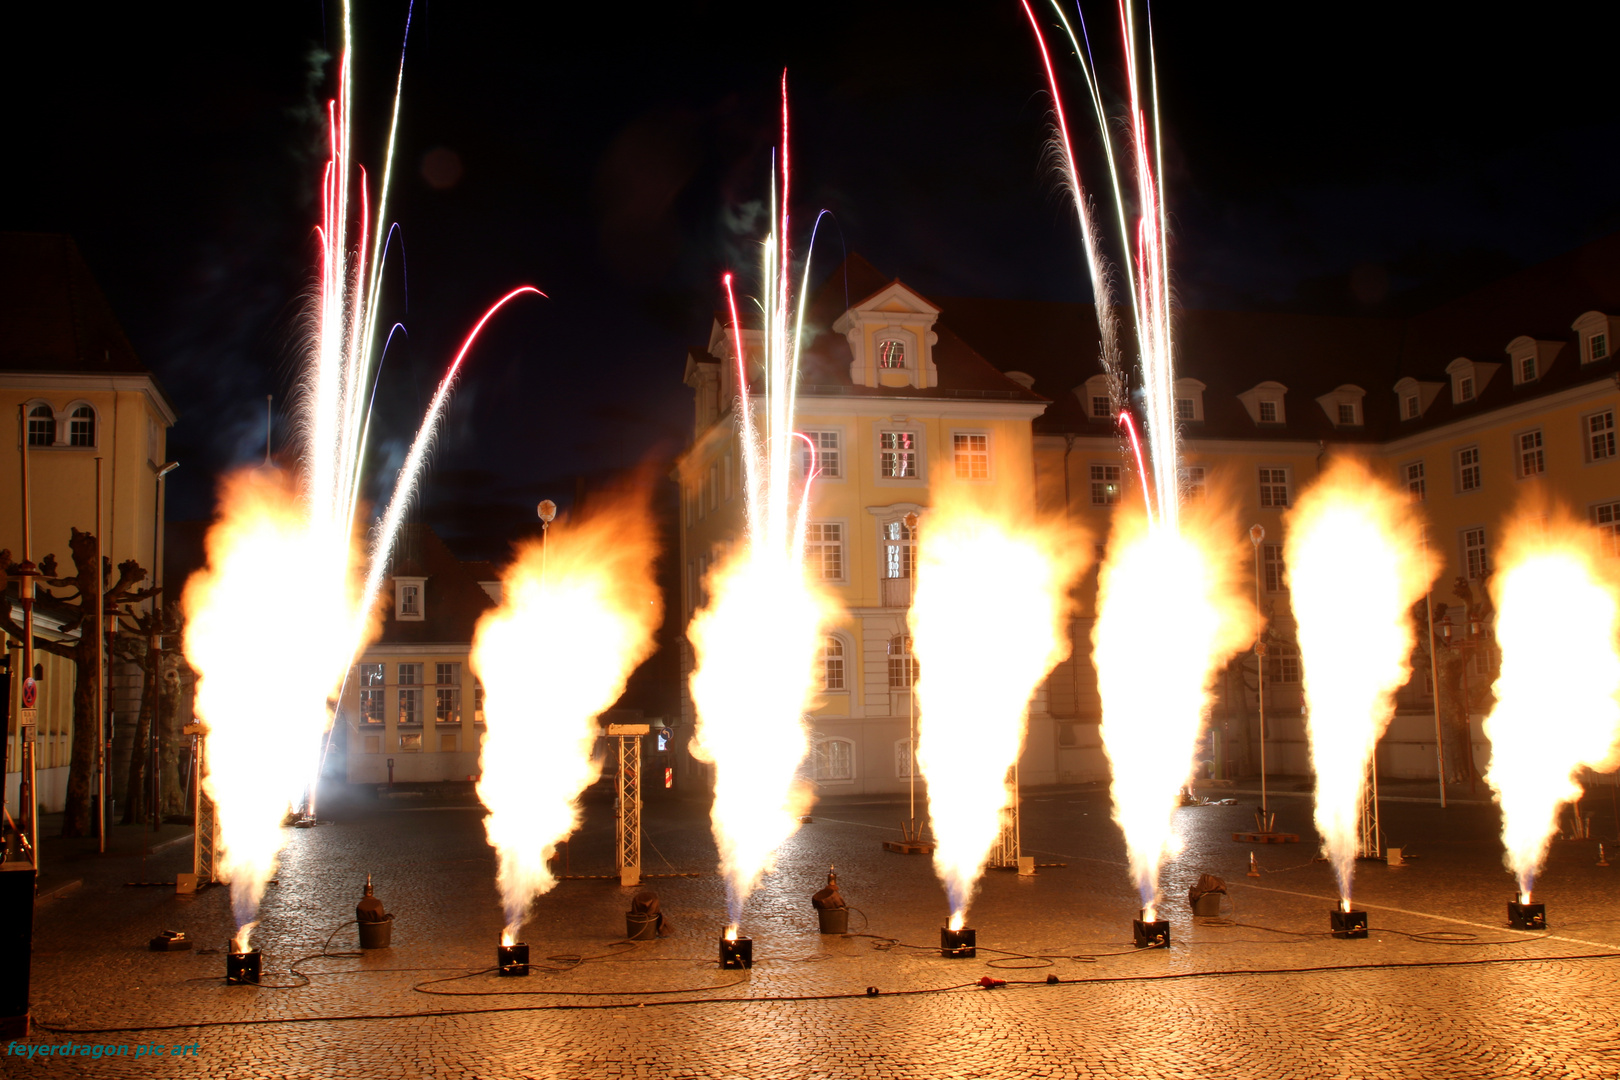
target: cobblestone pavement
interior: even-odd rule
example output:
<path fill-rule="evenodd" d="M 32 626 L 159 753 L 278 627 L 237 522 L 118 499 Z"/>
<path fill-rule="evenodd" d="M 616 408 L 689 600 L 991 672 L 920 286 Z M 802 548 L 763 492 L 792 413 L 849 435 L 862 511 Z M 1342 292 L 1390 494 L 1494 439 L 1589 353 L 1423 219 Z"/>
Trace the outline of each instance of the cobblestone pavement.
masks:
<path fill-rule="evenodd" d="M 131 1046 L 126 1057 L 0 1057 L 4 1077 L 918 1077 L 1613 1077 L 1620 1073 L 1620 867 L 1598 868 L 1596 842 L 1558 841 L 1540 885 L 1552 930 L 1530 935 L 1506 927 L 1512 881 L 1500 865 L 1492 806 L 1386 802 L 1384 830 L 1415 859 L 1403 868 L 1358 864 L 1356 901 L 1372 918 L 1369 940 L 1335 940 L 1324 935 L 1335 892 L 1327 865 L 1314 862 L 1309 800 L 1278 796 L 1279 827 L 1302 833 L 1303 844 L 1251 847 L 1232 843 L 1231 832 L 1252 827 L 1250 799 L 1177 811 L 1186 847 L 1164 879 L 1172 948 L 1139 952 L 1129 944 L 1136 905 L 1104 791 L 1088 787 L 1032 792 L 1023 802 L 1023 845 L 1044 865 L 1035 877 L 990 871 L 969 916 L 982 948 L 976 960 L 944 960 L 936 947 L 946 904 L 928 858 L 883 852 L 880 841 L 897 837 L 905 803 L 824 803 L 789 843 L 744 917 L 757 963 L 746 973 L 716 968 L 723 900 L 703 806 L 650 794 L 644 860 L 649 879 L 673 925 L 670 937 L 633 947 L 620 945 L 629 893 L 612 874 L 612 803 L 594 801 L 568 855 L 571 877 L 535 904 L 524 934 L 542 971 L 525 980 L 491 974 L 501 919 L 478 807 L 445 799 L 328 800 L 333 825 L 287 832 L 288 845 L 256 934 L 273 987 L 224 986 L 222 950 L 232 928 L 225 889 L 180 898 L 167 889 L 130 888 L 132 857 L 114 857 L 83 871 L 84 887 L 38 909 L 34 964 L 34 1043 Z M 349 920 L 366 871 L 396 919 L 393 948 L 345 956 L 356 944 Z M 821 937 L 808 898 L 836 863 L 855 935 Z M 1226 920 L 1194 922 L 1185 890 L 1204 871 L 1228 880 Z M 189 867 L 189 850 L 182 845 L 145 856 L 151 880 Z M 198 951 L 154 955 L 144 942 L 164 928 L 186 930 Z M 193 1056 L 134 1057 L 144 1045 L 196 1046 Z M 995 990 L 976 985 L 985 976 L 1009 981 Z M 1252 849 L 1263 873 L 1245 875 Z"/>

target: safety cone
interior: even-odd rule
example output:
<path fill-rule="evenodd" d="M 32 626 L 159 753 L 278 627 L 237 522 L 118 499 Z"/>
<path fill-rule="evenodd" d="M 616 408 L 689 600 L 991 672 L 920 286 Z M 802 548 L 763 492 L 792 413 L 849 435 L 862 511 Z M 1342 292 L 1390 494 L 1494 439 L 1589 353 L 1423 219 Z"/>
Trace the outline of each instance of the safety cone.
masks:
<path fill-rule="evenodd" d="M 1610 865 L 1606 859 L 1604 845 L 1600 843 L 1598 846 L 1598 859 L 1596 865 L 1600 867 L 1606 867 Z"/>
<path fill-rule="evenodd" d="M 1251 850 L 1249 868 L 1247 876 L 1252 877 L 1260 877 L 1261 875 L 1254 852 Z"/>

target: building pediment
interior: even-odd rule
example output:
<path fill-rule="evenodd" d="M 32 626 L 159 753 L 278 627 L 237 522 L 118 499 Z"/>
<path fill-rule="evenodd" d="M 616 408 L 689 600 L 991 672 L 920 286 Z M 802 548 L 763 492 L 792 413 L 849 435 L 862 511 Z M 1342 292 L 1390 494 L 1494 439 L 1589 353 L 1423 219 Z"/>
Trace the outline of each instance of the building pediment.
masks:
<path fill-rule="evenodd" d="M 938 339 L 933 327 L 941 310 L 897 279 L 850 308 L 833 323 L 833 331 L 845 335 L 852 353 L 850 376 L 854 385 L 872 387 L 925 387 L 938 386 L 938 375 L 931 352 Z"/>

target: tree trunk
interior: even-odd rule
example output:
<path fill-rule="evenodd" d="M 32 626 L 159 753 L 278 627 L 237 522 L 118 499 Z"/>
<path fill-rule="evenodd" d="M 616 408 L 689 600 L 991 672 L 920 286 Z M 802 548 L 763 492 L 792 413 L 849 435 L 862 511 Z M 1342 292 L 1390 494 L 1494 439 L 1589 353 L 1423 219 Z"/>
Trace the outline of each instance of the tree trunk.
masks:
<path fill-rule="evenodd" d="M 143 682 L 140 706 L 130 758 L 126 790 L 124 824 L 144 822 L 150 808 L 148 763 L 151 756 L 150 747 L 154 719 L 156 678 L 153 671 L 155 651 L 146 647 L 141 666 Z"/>
<path fill-rule="evenodd" d="M 96 642 L 92 639 L 80 643 L 75 649 L 74 729 L 61 835 L 67 838 L 94 834 L 95 822 L 91 807 L 91 796 L 95 787 L 99 724 L 95 709 L 96 669 Z"/>
<path fill-rule="evenodd" d="M 180 672 L 181 659 L 176 650 L 165 650 L 159 654 L 160 678 L 158 685 L 157 710 L 159 740 L 160 812 L 165 818 L 188 813 L 185 797 L 186 778 L 180 767 L 181 750 L 184 739 L 180 711 L 183 696 Z"/>

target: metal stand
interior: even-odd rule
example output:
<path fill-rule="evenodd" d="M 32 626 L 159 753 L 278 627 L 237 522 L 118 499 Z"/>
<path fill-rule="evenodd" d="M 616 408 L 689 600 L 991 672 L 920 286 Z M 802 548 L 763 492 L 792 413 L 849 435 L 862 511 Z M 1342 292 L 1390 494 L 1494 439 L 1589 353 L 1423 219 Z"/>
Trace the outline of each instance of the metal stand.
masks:
<path fill-rule="evenodd" d="M 1018 868 L 1020 864 L 1021 848 L 1020 821 L 1020 804 L 1018 788 L 1018 772 L 1016 763 L 1008 769 L 1006 781 L 1009 796 L 1008 803 L 1001 811 L 1000 822 L 1001 828 L 991 865 L 1003 868 Z"/>
<path fill-rule="evenodd" d="M 1381 839 L 1378 800 L 1376 749 L 1369 759 L 1360 804 L 1358 822 L 1358 859 L 1382 859 L 1384 855 Z"/>
<path fill-rule="evenodd" d="M 618 738 L 618 799 L 617 826 L 618 842 L 617 861 L 621 886 L 632 887 L 641 885 L 641 823 L 640 762 L 642 737 L 650 731 L 649 724 L 609 724 L 607 733 Z"/>
<path fill-rule="evenodd" d="M 217 875 L 217 817 L 215 805 L 203 790 L 203 759 L 206 729 L 203 724 L 193 722 L 182 730 L 192 738 L 191 773 L 194 831 L 193 872 L 177 874 L 176 893 L 192 893 L 211 884 L 222 883 Z"/>

